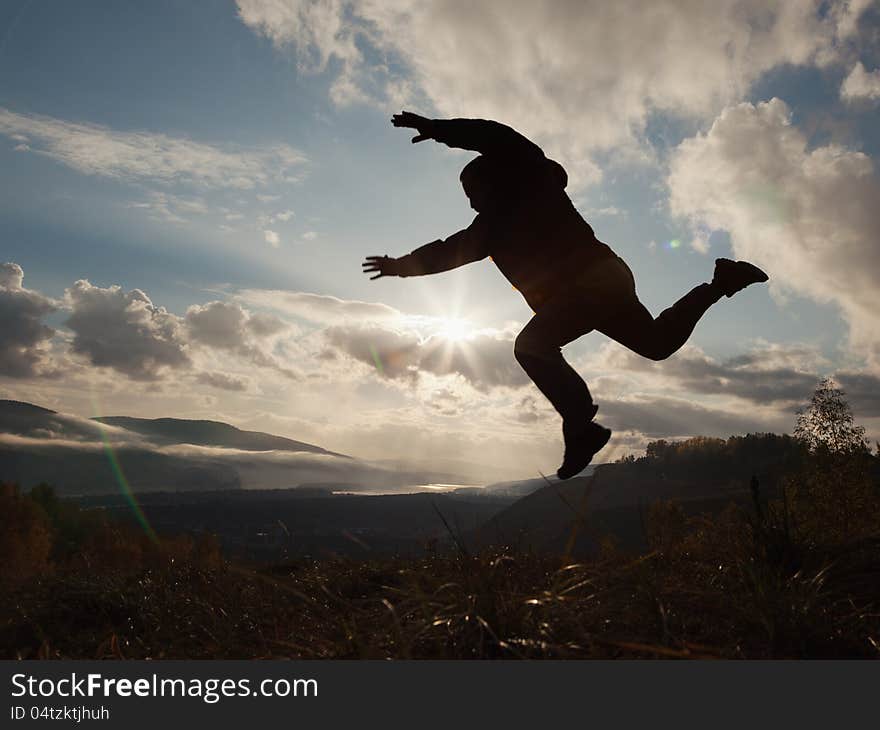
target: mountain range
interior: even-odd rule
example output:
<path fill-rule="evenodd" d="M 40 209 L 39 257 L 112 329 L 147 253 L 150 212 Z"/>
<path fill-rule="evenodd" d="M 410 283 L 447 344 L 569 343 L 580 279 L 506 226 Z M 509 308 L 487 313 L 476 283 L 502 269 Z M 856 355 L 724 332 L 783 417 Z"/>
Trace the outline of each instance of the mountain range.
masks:
<path fill-rule="evenodd" d="M 474 484 L 473 478 L 457 472 L 421 468 L 415 464 L 362 460 L 301 441 L 263 432 L 247 431 L 219 421 L 170 418 L 151 419 L 120 416 L 85 418 L 18 401 L 0 399 L 0 481 L 16 482 L 26 489 L 43 481 L 51 484 L 63 495 L 117 493 L 123 483 L 134 492 L 294 488 L 302 484 L 359 492 L 384 491 L 412 491 L 422 484 Z"/>
<path fill-rule="evenodd" d="M 169 418 L 150 419 L 116 416 L 87 419 L 16 401 L 0 401 L 0 482 L 15 482 L 26 490 L 41 482 L 51 483 L 60 495 L 99 500 L 92 504 L 125 508 L 122 492 L 141 492 L 143 508 L 171 528 L 187 530 L 193 526 L 181 523 L 184 505 L 203 521 L 216 511 L 224 520 L 203 528 L 230 530 L 224 493 L 236 495 L 237 513 L 246 505 L 270 525 L 283 505 L 289 524 L 305 521 L 310 540 L 336 540 L 336 532 L 365 531 L 376 544 L 398 545 L 396 532 L 381 522 L 385 510 L 405 508 L 419 524 L 430 524 L 443 504 L 462 542 L 476 546 L 492 543 L 574 554 L 595 550 L 600 534 L 610 533 L 629 546 L 644 540 L 644 510 L 659 499 L 674 499 L 690 512 L 716 509 L 727 502 L 749 499 L 749 480 L 756 475 L 764 488 L 771 487 L 798 461 L 801 448 L 788 435 L 756 434 L 726 440 L 697 438 L 681 444 L 656 442 L 645 457 L 592 467 L 578 477 L 564 482 L 543 477 L 451 488 L 440 499 L 430 485 L 467 485 L 469 480 L 459 473 L 422 470 L 410 463 L 363 460 L 311 444 L 271 434 L 244 430 L 218 421 Z M 402 499 L 415 491 L 424 493 L 417 499 Z M 287 490 L 274 498 L 265 490 Z"/>

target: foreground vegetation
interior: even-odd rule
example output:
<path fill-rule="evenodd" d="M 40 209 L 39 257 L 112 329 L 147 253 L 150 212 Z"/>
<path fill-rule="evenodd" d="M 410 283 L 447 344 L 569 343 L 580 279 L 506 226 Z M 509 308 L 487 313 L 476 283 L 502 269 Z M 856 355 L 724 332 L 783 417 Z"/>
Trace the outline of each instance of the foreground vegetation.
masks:
<path fill-rule="evenodd" d="M 608 542 L 595 560 L 573 564 L 558 556 L 508 552 L 502 549 L 470 555 L 460 551 L 408 559 L 296 561 L 259 569 L 225 562 L 211 538 L 162 540 L 157 544 L 125 525 L 93 524 L 86 538 L 30 574 L 22 559 L 16 586 L 9 585 L 0 602 L 0 651 L 4 657 L 143 658 L 393 658 L 822 657 L 880 657 L 880 542 L 876 494 L 868 488 L 846 495 L 850 504 L 816 522 L 814 511 L 804 512 L 794 491 L 781 500 L 764 502 L 759 494 L 751 511 L 732 505 L 719 515 L 689 518 L 673 503 L 657 503 L 645 519 L 650 552 L 637 556 L 620 553 Z M 6 496 L 22 505 L 34 500 Z"/>
<path fill-rule="evenodd" d="M 689 517 L 675 502 L 659 502 L 648 508 L 644 527 L 648 550 L 639 556 L 617 549 L 609 537 L 594 558 L 578 563 L 563 555 L 527 553 L 499 547 L 471 555 L 454 534 L 449 551 L 429 550 L 421 558 L 300 560 L 272 566 L 251 566 L 225 561 L 212 537 L 158 539 L 58 500 L 43 486 L 24 496 L 7 486 L 0 509 L 7 517 L 0 530 L 0 657 L 16 658 L 880 658 L 880 490 L 877 460 L 856 428 L 842 444 L 806 443 L 797 467 L 772 494 L 754 480 L 751 505 L 731 505 L 717 513 Z M 718 446 L 697 439 L 680 447 L 653 448 L 653 457 L 668 460 Z"/>

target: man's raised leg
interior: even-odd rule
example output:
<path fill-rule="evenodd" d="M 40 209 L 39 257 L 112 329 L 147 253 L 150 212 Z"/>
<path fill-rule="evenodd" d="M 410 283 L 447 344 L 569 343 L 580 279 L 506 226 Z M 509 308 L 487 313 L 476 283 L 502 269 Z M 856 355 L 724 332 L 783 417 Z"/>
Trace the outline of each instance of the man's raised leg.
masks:
<path fill-rule="evenodd" d="M 766 281 L 768 276 L 755 266 L 746 262 L 717 259 L 712 282 L 698 285 L 655 318 L 648 311 L 636 298 L 616 315 L 596 328 L 602 333 L 644 357 L 658 361 L 668 358 L 686 343 L 698 323 L 707 310 L 724 296 L 729 297 L 751 284 Z"/>

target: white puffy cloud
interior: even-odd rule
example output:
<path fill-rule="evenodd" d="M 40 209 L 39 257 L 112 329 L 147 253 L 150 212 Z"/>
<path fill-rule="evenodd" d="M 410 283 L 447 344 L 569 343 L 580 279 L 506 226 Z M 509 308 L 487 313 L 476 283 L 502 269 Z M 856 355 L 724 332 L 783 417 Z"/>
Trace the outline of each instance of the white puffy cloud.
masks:
<path fill-rule="evenodd" d="M 880 68 L 868 72 L 862 63 L 858 62 L 842 83 L 840 93 L 843 99 L 849 101 L 865 99 L 870 100 L 880 99 Z"/>
<path fill-rule="evenodd" d="M 288 377 L 296 379 L 300 376 L 292 370 L 279 364 L 277 360 L 265 350 L 261 342 L 285 330 L 288 327 L 275 316 L 263 313 L 251 313 L 235 301 L 214 301 L 201 305 L 193 305 L 188 308 L 185 317 L 186 328 L 189 341 L 219 350 L 229 351 L 256 365 L 273 369 Z"/>
<path fill-rule="evenodd" d="M 274 248 L 278 248 L 280 245 L 280 238 L 277 232 L 267 229 L 263 231 L 265 241 Z"/>
<path fill-rule="evenodd" d="M 23 270 L 17 263 L 7 262 L 0 266 L 0 287 L 11 290 L 21 290 L 23 282 Z"/>
<path fill-rule="evenodd" d="M 235 349 L 244 345 L 246 341 L 246 332 L 245 327 L 248 317 L 244 309 L 239 304 L 220 301 L 213 301 L 203 305 L 193 305 L 188 308 L 185 316 L 190 338 L 195 341 L 217 348 Z"/>
<path fill-rule="evenodd" d="M 834 144 L 809 149 L 806 135 L 791 123 L 789 108 L 776 98 L 756 105 L 745 103 L 726 108 L 706 133 L 683 141 L 672 156 L 668 181 L 672 213 L 689 218 L 696 230 L 719 229 L 729 231 L 735 257 L 750 260 L 768 272 L 773 289 L 803 295 L 819 302 L 836 304 L 849 326 L 851 346 L 880 363 L 880 285 L 876 276 L 880 268 L 880 184 L 869 156 Z"/>
<path fill-rule="evenodd" d="M 147 181 L 165 185 L 184 183 L 201 187 L 247 189 L 298 179 L 306 159 L 302 153 L 285 144 L 251 149 L 223 148 L 180 137 L 144 131 L 126 132 L 92 124 L 70 122 L 46 116 L 21 114 L 0 107 L 0 134 L 19 141 L 24 140 L 31 151 L 48 157 L 81 173 L 128 181 Z"/>
<path fill-rule="evenodd" d="M 0 265 L 0 369 L 0 375 L 18 378 L 60 374 L 58 362 L 50 366 L 49 349 L 69 345 L 70 352 L 83 358 L 92 366 L 109 368 L 133 380 L 157 382 L 173 371 L 190 371 L 196 382 L 231 391 L 248 391 L 249 377 L 217 371 L 218 360 L 230 366 L 230 354 L 246 365 L 272 369 L 288 378 L 297 379 L 300 374 L 280 363 L 272 351 L 293 328 L 272 313 L 248 311 L 236 301 L 215 301 L 189 307 L 183 318 L 154 303 L 146 293 L 138 289 L 126 291 L 117 285 L 103 288 L 82 279 L 66 290 L 63 302 L 58 303 L 40 293 L 22 287 L 23 271 L 16 263 Z M 59 309 L 67 310 L 68 316 L 64 323 L 70 332 L 56 337 L 56 331 L 44 324 L 43 318 Z"/>
<path fill-rule="evenodd" d="M 40 293 L 23 288 L 23 270 L 18 264 L 8 262 L 0 265 L 0 339 L 0 376 L 23 378 L 53 373 L 47 359 L 47 346 L 55 331 L 43 322 L 44 317 L 58 309 L 56 303 Z"/>
<path fill-rule="evenodd" d="M 193 305 L 188 308 L 185 317 L 190 340 L 219 349 L 237 349 L 253 345 L 255 339 L 263 339 L 279 333 L 289 327 L 274 315 L 250 312 L 234 301 L 212 301 L 202 305 Z"/>
<path fill-rule="evenodd" d="M 784 0 L 655 0 L 649 4 L 639 0 L 487 0 L 477 3 L 459 0 L 237 0 L 241 21 L 279 46 L 293 45 L 302 70 L 334 73 L 330 94 L 338 104 L 376 100 L 383 106 L 409 104 L 447 116 L 489 117 L 508 122 L 564 157 L 576 182 L 597 174 L 590 158 L 597 150 L 637 146 L 651 113 L 659 111 L 692 118 L 712 118 L 723 106 L 743 99 L 754 81 L 768 70 L 783 64 L 827 64 L 837 59 L 842 42 L 857 32 L 857 20 L 871 0 L 788 2 Z"/>
<path fill-rule="evenodd" d="M 181 318 L 154 304 L 146 294 L 137 288 L 128 292 L 117 286 L 103 288 L 95 286 L 86 280 L 78 280 L 65 294 L 67 305 L 72 312 L 64 324 L 75 334 L 70 348 L 74 353 L 85 356 L 92 365 L 111 368 L 136 380 L 157 380 L 165 370 L 188 367 L 191 363 L 186 350 L 185 332 Z"/>
<path fill-rule="evenodd" d="M 246 327 L 250 334 L 259 339 L 267 338 L 280 333 L 291 328 L 290 326 L 274 315 L 261 312 L 249 312 L 247 318 Z"/>

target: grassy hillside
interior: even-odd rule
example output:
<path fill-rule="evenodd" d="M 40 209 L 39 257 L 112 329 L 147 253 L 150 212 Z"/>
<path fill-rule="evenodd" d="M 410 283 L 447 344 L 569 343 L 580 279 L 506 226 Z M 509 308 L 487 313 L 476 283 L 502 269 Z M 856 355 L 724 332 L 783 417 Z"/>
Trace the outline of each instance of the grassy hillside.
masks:
<path fill-rule="evenodd" d="M 805 449 L 790 437 L 771 434 L 752 434 L 725 439 L 696 438 L 674 443 L 660 441 L 650 444 L 645 456 L 597 466 L 593 475 L 579 477 L 562 482 L 546 480 L 541 488 L 496 514 L 467 538 L 475 545 L 512 545 L 525 550 L 561 552 L 578 557 L 595 554 L 603 536 L 613 535 L 621 547 L 632 550 L 646 548 L 645 513 L 651 504 L 660 500 L 675 500 L 687 515 L 718 511 L 731 501 L 740 504 L 749 501 L 749 483 L 755 477 L 766 494 L 777 495 L 784 476 L 803 468 L 806 456 Z"/>
<path fill-rule="evenodd" d="M 0 577 L 0 653 L 4 657 L 248 658 L 267 657 L 322 658 L 785 658 L 880 657 L 880 487 L 875 456 L 860 454 L 809 455 L 770 492 L 754 481 L 747 500 L 707 514 L 689 514 L 678 501 L 664 499 L 645 506 L 643 525 L 644 551 L 627 550 L 600 536 L 596 556 L 575 562 L 565 551 L 530 551 L 511 546 L 471 552 L 456 533 L 450 550 L 426 549 L 422 555 L 364 560 L 334 558 L 258 566 L 225 560 L 211 536 L 151 539 L 143 533 L 58 500 L 45 488 L 24 496 L 7 487 L 0 510 L 7 516 L 0 532 L 0 559 L 6 568 Z"/>

